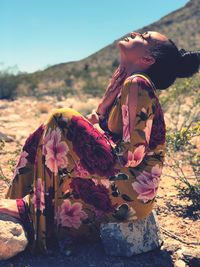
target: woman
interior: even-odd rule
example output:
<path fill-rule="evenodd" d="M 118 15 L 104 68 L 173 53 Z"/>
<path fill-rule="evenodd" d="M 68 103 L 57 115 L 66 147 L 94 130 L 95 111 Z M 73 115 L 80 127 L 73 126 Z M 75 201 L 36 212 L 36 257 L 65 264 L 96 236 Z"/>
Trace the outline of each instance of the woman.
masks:
<path fill-rule="evenodd" d="M 25 142 L 8 191 L 5 200 L 1 201 L 0 211 L 8 213 L 21 219 L 27 232 L 32 250 L 38 252 L 45 252 L 57 248 L 64 249 L 68 241 L 82 237 L 95 240 L 99 238 L 99 227 L 101 222 L 116 222 L 139 220 L 148 216 L 153 209 L 164 163 L 165 153 L 165 122 L 157 94 L 157 90 L 167 89 L 178 77 L 190 77 L 199 70 L 199 53 L 179 50 L 173 42 L 164 35 L 157 32 L 149 31 L 142 34 L 133 31 L 129 36 L 118 42 L 118 46 L 120 53 L 120 64 L 113 76 L 102 99 L 95 112 L 85 117 L 75 110 L 70 108 L 57 109 L 50 116 L 48 120 L 37 129 Z"/>

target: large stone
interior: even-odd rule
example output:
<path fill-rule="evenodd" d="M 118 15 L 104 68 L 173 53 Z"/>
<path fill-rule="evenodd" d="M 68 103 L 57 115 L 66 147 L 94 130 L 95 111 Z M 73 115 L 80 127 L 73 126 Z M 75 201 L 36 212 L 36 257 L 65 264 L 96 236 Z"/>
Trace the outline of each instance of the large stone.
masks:
<path fill-rule="evenodd" d="M 126 256 L 128 257 L 150 251 L 160 247 L 163 243 L 156 215 L 157 214 L 153 211 L 148 217 L 144 219 L 139 221 L 127 222 L 119 222 L 101 223 L 100 228 L 100 232 L 101 238 L 106 254 L 110 255 L 119 256 Z"/>
<path fill-rule="evenodd" d="M 19 220 L 6 214 L 0 213 L 0 260 L 5 260 L 14 256 L 25 249 L 28 243 L 28 242 L 24 229 Z"/>

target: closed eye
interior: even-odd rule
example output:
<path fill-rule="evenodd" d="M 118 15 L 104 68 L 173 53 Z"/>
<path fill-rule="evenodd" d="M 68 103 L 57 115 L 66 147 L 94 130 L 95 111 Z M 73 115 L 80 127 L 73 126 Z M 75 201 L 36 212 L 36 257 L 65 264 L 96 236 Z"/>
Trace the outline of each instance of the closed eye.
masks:
<path fill-rule="evenodd" d="M 141 35 L 142 38 L 148 42 L 150 38 L 150 33 L 149 35 L 148 31 L 147 31 L 142 34 Z M 144 36 L 145 34 L 145 38 Z"/>
<path fill-rule="evenodd" d="M 142 39 L 145 40 L 147 39 L 142 35 L 144 34 L 139 33 L 141 34 L 139 34 Z"/>
<path fill-rule="evenodd" d="M 143 40 L 144 40 L 148 42 L 150 38 L 150 33 L 149 35 L 147 30 L 146 32 L 142 34 L 143 33 L 137 32 L 139 33 L 132 32 L 130 33 L 130 37 L 134 39 L 138 34 Z M 147 37 L 143 36 L 146 35 L 147 35 Z"/>

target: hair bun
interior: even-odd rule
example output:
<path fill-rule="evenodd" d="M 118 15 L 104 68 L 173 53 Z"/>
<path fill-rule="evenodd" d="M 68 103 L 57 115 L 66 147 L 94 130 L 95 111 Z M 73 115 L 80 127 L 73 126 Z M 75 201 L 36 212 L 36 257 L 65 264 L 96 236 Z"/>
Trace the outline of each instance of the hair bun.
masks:
<path fill-rule="evenodd" d="M 193 52 L 187 51 L 183 49 L 180 49 L 179 52 L 180 53 L 179 62 L 177 68 L 177 77 L 181 78 L 190 77 L 197 72 L 198 72 L 200 63 L 200 52 L 198 51 Z"/>

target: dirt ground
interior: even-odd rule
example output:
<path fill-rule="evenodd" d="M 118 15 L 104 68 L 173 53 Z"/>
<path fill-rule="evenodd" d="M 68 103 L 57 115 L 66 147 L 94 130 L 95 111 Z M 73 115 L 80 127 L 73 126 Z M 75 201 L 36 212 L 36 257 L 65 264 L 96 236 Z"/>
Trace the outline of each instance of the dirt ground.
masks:
<path fill-rule="evenodd" d="M 66 266 L 75 267 L 113 267 L 168 267 L 172 266 L 179 267 L 190 266 L 195 267 L 200 266 L 200 236 L 199 232 L 200 226 L 200 211 L 193 210 L 191 206 L 191 202 L 186 199 L 180 200 L 177 194 L 178 192 L 174 185 L 180 183 L 175 174 L 167 165 L 173 159 L 166 157 L 166 166 L 164 167 L 156 204 L 155 208 L 158 218 L 164 243 L 160 250 L 150 252 L 129 258 L 121 257 L 114 257 L 106 255 L 101 243 L 88 243 L 82 242 L 77 245 L 77 249 L 75 255 L 69 256 L 65 256 L 56 253 L 48 256 L 37 256 L 33 257 L 26 251 L 7 261 L 0 262 L 0 267 L 37 267 L 41 266 L 46 267 L 57 266 L 62 267 Z M 28 135 L 41 123 L 45 121 L 53 108 L 64 107 L 73 107 L 82 112 L 83 106 L 77 107 L 77 101 L 63 101 L 59 102 L 52 98 L 41 101 L 28 98 L 24 98 L 13 101 L 0 100 L 0 132 L 13 139 L 5 143 L 4 151 L 0 151 L 0 165 L 6 177 L 11 178 L 12 172 L 9 167 L 8 161 L 16 159 L 15 152 L 17 148 L 21 148 Z M 0 180 L 0 197 L 2 199 L 7 189 L 6 181 Z M 191 167 L 186 165 L 183 168 L 186 173 L 191 174 Z M 184 155 L 177 155 L 177 157 L 184 157 Z"/>

